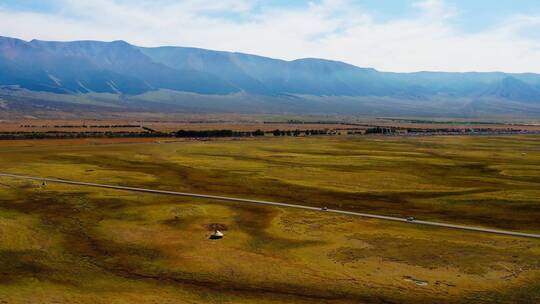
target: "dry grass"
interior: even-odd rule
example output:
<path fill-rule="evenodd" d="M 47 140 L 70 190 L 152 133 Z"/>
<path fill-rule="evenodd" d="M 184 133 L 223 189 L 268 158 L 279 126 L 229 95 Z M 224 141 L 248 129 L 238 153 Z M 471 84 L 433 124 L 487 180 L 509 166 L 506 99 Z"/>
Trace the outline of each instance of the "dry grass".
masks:
<path fill-rule="evenodd" d="M 540 252 L 537 241 L 360 219 L 323 213 L 162 196 L 49 184 L 44 187 L 37 183 L 0 178 L 0 299 L 9 303 L 311 303 L 532 303 L 540 302 Z M 426 218 L 529 231 L 539 231 L 538 172 L 540 137 L 523 137 L 354 138 L 268 139 L 263 140 L 92 145 L 82 141 L 77 145 L 4 146 L 0 151 L 1 171 L 125 185 L 269 199 L 392 214 L 411 214 Z M 210 230 L 216 227 L 225 230 L 226 236 L 221 242 L 208 240 Z"/>

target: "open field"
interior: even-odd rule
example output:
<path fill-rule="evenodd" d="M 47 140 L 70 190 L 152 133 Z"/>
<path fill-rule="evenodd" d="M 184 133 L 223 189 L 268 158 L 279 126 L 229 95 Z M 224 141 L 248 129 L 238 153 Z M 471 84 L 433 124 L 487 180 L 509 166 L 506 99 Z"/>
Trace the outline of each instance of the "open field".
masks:
<path fill-rule="evenodd" d="M 195 137 L 199 136 L 207 137 L 209 133 L 224 130 L 228 131 L 219 135 L 212 135 L 219 137 L 233 136 L 237 137 L 273 135 L 273 131 L 282 132 L 283 136 L 323 134 L 340 135 L 350 133 L 363 134 L 368 127 L 358 124 L 335 122 L 280 122 L 251 120 L 245 121 L 213 120 L 210 115 L 206 120 L 193 121 L 193 118 L 181 121 L 105 120 L 42 120 L 38 119 L 22 120 L 0 120 L 0 140 L 47 139 L 93 138 L 152 137 Z M 198 134 L 185 134 L 186 130 Z M 184 132 L 182 135 L 177 135 L 178 130 Z"/>
<path fill-rule="evenodd" d="M 381 303 L 533 303 L 540 301 L 540 242 L 533 240 L 432 228 L 306 211 L 78 187 L 0 178 L 0 300 L 9 303 L 50 302 L 71 303 Z M 109 184 L 270 200 L 334 208 L 529 232 L 540 233 L 540 136 L 462 137 L 329 137 L 199 141 L 128 140 L 0 141 L 0 171 L 24 175 L 45 176 Z M 207 240 L 212 226 L 225 230 L 226 236 L 221 242 Z"/>
<path fill-rule="evenodd" d="M 406 119 L 365 118 L 321 117 L 289 117 L 253 115 L 236 116 L 232 115 L 187 115 L 162 118 L 150 116 L 131 116 L 114 119 L 20 119 L 0 120 L 0 132 L 48 132 L 52 131 L 61 132 L 135 132 L 143 130 L 141 125 L 160 132 L 174 132 L 180 130 L 214 130 L 229 129 L 235 131 L 254 131 L 258 129 L 265 131 L 272 131 L 276 129 L 285 130 L 299 130 L 319 129 L 342 130 L 363 130 L 367 128 L 376 126 L 409 129 L 454 129 L 458 130 L 474 128 L 478 129 L 507 130 L 540 131 L 540 122 L 517 122 L 509 121 L 505 123 L 500 122 L 435 120 L 433 121 Z"/>
<path fill-rule="evenodd" d="M 67 132 L 90 132 L 95 131 L 134 132 L 143 130 L 141 126 L 147 127 L 160 132 L 174 132 L 180 130 L 216 130 L 227 129 L 235 131 L 253 131 L 259 129 L 265 131 L 271 131 L 277 129 L 283 130 L 310 129 L 364 129 L 367 127 L 360 127 L 356 125 L 329 123 L 291 123 L 283 122 L 279 123 L 269 122 L 213 122 L 165 121 L 125 121 L 65 120 L 21 120 L 19 121 L 8 121 L 0 122 L 0 132 L 46 132 L 50 131 Z"/>
<path fill-rule="evenodd" d="M 141 131 L 140 122 L 122 121 L 107 121 L 102 120 L 98 121 L 94 120 L 37 120 L 12 120 L 0 121 L 0 132 L 48 132 L 52 131 L 61 132 L 102 132 L 106 131 L 125 132 L 132 132 Z"/>

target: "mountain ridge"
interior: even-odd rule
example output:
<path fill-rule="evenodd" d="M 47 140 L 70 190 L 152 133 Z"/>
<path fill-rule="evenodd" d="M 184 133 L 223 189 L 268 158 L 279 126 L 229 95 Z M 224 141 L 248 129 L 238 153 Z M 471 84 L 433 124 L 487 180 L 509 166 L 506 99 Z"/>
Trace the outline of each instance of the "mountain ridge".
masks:
<path fill-rule="evenodd" d="M 291 103 L 293 97 L 311 101 L 324 99 L 336 106 L 340 103 L 338 97 L 348 100 L 369 99 L 375 100 L 388 99 L 403 100 L 416 107 L 419 101 L 431 101 L 444 100 L 448 104 L 458 100 L 467 100 L 471 103 L 485 104 L 487 100 L 498 100 L 497 104 L 514 104 L 511 109 L 525 109 L 530 106 L 540 106 L 540 74 L 529 73 L 479 72 L 433 72 L 427 71 L 407 73 L 382 72 L 372 68 L 360 67 L 339 61 L 315 58 L 303 58 L 289 61 L 244 53 L 207 50 L 201 48 L 168 46 L 148 48 L 136 46 L 122 40 L 108 42 L 89 40 L 66 42 L 34 40 L 28 41 L 0 36 L 0 87 L 6 88 L 75 96 L 87 94 L 112 94 L 122 96 L 123 99 L 140 100 L 139 96 L 156 95 L 148 93 L 166 90 L 189 93 L 205 96 L 226 96 L 241 93 L 258 100 L 271 98 L 286 111 L 295 107 Z M 250 107 L 256 108 L 258 103 L 249 103 Z M 197 108 L 197 104 L 190 104 L 187 108 Z M 333 109 L 329 104 L 326 111 Z M 180 108 L 186 108 L 184 103 Z M 380 104 L 381 108 L 388 106 Z"/>

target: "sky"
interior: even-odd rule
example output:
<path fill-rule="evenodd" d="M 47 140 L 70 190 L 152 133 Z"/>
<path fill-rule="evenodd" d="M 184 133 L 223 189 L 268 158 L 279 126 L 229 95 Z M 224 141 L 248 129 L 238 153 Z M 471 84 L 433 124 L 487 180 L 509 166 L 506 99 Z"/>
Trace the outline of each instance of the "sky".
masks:
<path fill-rule="evenodd" d="M 310 57 L 322 58 L 342 61 L 363 67 L 370 67 L 385 71 L 403 72 L 424 71 L 492 71 L 540 73 L 540 0 L 320 0 L 316 1 L 278 0 L 96 0 L 0 0 L 0 35 L 29 40 L 34 39 L 64 41 L 79 40 L 123 40 L 139 46 L 186 46 L 254 54 L 288 60 Z"/>

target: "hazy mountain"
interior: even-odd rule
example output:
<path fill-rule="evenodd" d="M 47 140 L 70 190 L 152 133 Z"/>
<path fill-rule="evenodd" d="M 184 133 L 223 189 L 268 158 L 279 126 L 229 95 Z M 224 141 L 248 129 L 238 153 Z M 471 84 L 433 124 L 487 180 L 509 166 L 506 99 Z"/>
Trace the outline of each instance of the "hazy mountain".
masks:
<path fill-rule="evenodd" d="M 142 53 L 140 49 L 122 41 L 106 42 L 84 41 L 63 43 L 59 42 L 48 42 L 33 40 L 27 43 L 22 41 L 8 38 L 0 38 L 0 65 L 8 67 L 6 75 L 1 77 L 2 84 L 9 85 L 18 85 L 25 89 L 70 93 L 105 92 L 133 95 L 157 89 L 168 89 L 201 93 L 206 94 L 226 94 L 237 90 L 227 82 L 213 75 L 187 69 L 174 69 L 155 62 L 150 58 Z"/>
<path fill-rule="evenodd" d="M 540 91 L 540 87 L 536 87 L 514 77 L 509 76 L 497 81 L 490 85 L 488 89 L 482 93 L 485 95 L 498 97 L 513 100 L 527 102 L 539 102 Z"/>
<path fill-rule="evenodd" d="M 447 113 L 460 113 L 464 115 L 481 112 L 479 105 L 489 104 L 490 99 L 496 107 L 488 106 L 491 112 L 508 107 L 522 111 L 535 111 L 540 105 L 540 74 L 419 72 L 415 73 L 388 73 L 335 61 L 311 58 L 287 61 L 246 54 L 214 51 L 194 48 L 174 47 L 141 48 L 122 41 L 106 42 L 93 41 L 53 42 L 34 40 L 29 42 L 0 36 L 0 97 L 8 101 L 30 95 L 37 99 L 50 93 L 72 96 L 71 100 L 80 100 L 81 95 L 87 95 L 82 103 L 95 99 L 96 94 L 113 94 L 121 98 L 99 97 L 99 104 L 158 110 L 168 108 L 189 111 L 196 109 L 207 111 L 223 110 L 226 103 L 231 111 L 262 112 L 267 111 L 296 112 L 300 111 L 372 113 L 392 111 L 396 114 L 433 113 L 438 116 Z M 65 100 L 57 96 L 55 100 Z M 239 100 L 251 100 L 246 103 Z"/>

